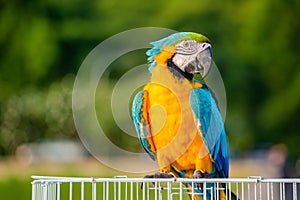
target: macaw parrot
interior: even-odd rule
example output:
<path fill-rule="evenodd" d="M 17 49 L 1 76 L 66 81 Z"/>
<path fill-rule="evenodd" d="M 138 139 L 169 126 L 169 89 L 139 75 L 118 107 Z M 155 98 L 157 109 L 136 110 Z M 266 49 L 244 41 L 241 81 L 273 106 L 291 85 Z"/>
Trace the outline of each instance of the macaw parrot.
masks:
<path fill-rule="evenodd" d="M 227 178 L 229 166 L 226 136 L 222 119 L 219 109 L 213 94 L 205 83 L 194 79 L 194 74 L 202 74 L 203 79 L 207 76 L 213 61 L 210 41 L 203 35 L 191 32 L 179 32 L 157 41 L 151 43 L 154 47 L 146 52 L 150 65 L 151 79 L 135 97 L 132 106 L 132 118 L 140 141 L 143 147 L 152 159 L 157 160 L 160 171 L 152 175 L 144 176 L 150 178 L 170 178 L 175 176 L 185 178 L 211 178 L 215 177 L 222 178 Z M 193 189 L 199 193 L 194 199 L 203 199 L 203 191 L 199 185 Z M 218 195 L 221 199 L 225 199 L 225 192 L 223 191 Z M 213 194 L 207 191 L 208 199 L 210 199 Z M 186 185 L 191 191 L 191 183 Z"/>

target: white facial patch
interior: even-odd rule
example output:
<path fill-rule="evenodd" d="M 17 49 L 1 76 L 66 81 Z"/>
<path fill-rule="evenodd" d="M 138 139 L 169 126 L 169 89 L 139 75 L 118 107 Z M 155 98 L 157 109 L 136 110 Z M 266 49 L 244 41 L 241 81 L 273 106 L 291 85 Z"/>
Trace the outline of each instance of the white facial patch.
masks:
<path fill-rule="evenodd" d="M 176 55 L 172 58 L 174 59 L 172 60 L 175 65 L 180 68 L 183 66 L 184 66 L 189 62 L 189 58 L 187 56 L 180 54 L 174 54 Z M 182 68 L 181 70 L 183 70 Z"/>

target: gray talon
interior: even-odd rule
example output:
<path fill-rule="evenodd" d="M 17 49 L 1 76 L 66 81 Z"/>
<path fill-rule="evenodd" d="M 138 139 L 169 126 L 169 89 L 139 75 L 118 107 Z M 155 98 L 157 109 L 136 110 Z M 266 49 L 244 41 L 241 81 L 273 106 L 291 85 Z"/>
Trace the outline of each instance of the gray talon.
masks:
<path fill-rule="evenodd" d="M 212 175 L 206 172 L 204 172 L 200 170 L 195 170 L 193 174 L 192 176 L 191 174 L 191 178 L 195 179 L 204 178 L 212 178 Z M 203 183 L 195 183 L 195 185 L 197 188 L 198 189 L 202 189 L 203 187 Z"/>

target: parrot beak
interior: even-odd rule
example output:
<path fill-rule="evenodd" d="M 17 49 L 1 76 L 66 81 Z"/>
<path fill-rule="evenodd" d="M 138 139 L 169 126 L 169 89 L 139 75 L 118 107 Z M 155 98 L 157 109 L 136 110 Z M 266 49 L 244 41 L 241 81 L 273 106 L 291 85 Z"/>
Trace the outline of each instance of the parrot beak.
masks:
<path fill-rule="evenodd" d="M 202 76 L 202 78 L 205 78 L 208 74 L 210 70 L 212 63 L 213 59 L 212 58 L 212 53 L 211 48 L 209 45 L 208 47 L 199 53 L 198 54 L 196 58 L 196 64 L 197 62 L 196 71 L 194 72 L 199 73 L 201 72 L 199 71 L 203 71 Z"/>
<path fill-rule="evenodd" d="M 211 47 L 212 46 L 208 45 L 206 47 L 196 54 L 192 61 L 189 63 L 188 64 L 185 69 L 186 72 L 192 74 L 200 74 L 202 71 L 202 78 L 205 78 L 209 72 L 212 64 L 212 56 Z"/>

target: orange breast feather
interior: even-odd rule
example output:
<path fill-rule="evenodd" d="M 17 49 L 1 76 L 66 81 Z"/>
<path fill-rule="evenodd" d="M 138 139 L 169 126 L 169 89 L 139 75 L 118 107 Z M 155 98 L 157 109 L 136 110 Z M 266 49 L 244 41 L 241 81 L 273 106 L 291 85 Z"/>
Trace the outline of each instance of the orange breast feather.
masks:
<path fill-rule="evenodd" d="M 174 166 L 177 170 L 195 169 L 196 159 L 203 144 L 201 138 L 196 129 L 192 112 L 189 101 L 190 92 L 193 86 L 188 80 L 175 78 L 165 66 L 156 66 L 153 71 L 151 82 L 144 87 L 144 91 L 148 94 L 148 114 L 151 126 L 151 131 L 152 137 L 148 139 L 152 151 L 156 151 L 158 162 L 161 168 L 166 167 L 170 165 Z"/>

